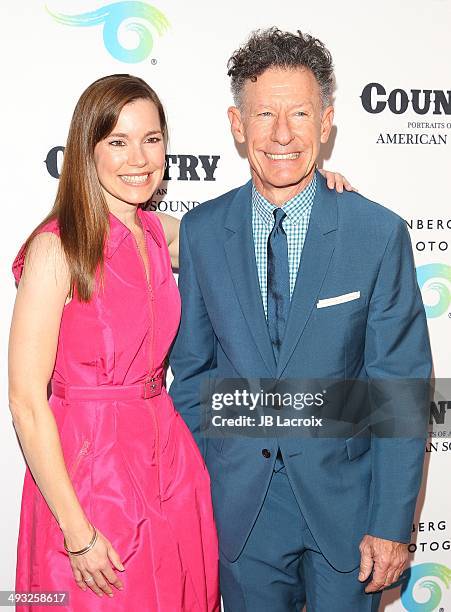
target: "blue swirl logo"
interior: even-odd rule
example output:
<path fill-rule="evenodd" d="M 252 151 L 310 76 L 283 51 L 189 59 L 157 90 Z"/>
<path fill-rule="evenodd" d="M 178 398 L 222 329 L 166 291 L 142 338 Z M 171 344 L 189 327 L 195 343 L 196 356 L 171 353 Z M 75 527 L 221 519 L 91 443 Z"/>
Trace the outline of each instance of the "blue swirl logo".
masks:
<path fill-rule="evenodd" d="M 431 305 L 425 303 L 426 314 L 428 318 L 432 318 L 439 317 L 447 311 L 451 302 L 451 266 L 444 264 L 437 264 L 433 263 L 420 266 L 417 269 L 417 275 L 418 283 L 422 293 L 424 302 L 426 294 L 433 292 L 435 299 L 435 303 Z"/>
<path fill-rule="evenodd" d="M 160 36 L 168 29 L 169 23 L 164 14 L 156 8 L 144 2 L 136 1 L 123 1 L 110 4 L 93 11 L 76 15 L 66 15 L 52 12 L 46 7 L 47 11 L 55 20 L 64 25 L 79 27 L 89 27 L 103 24 L 103 37 L 105 48 L 117 60 L 127 63 L 136 63 L 145 60 L 151 52 L 153 47 L 153 37 L 148 25 L 152 26 Z M 135 32 L 138 36 L 138 44 L 134 49 L 125 48 L 119 40 L 119 31 L 124 20 L 134 20 L 127 23 L 123 28 L 126 32 Z M 135 19 L 146 20 L 147 24 L 136 22 Z"/>
<path fill-rule="evenodd" d="M 448 589 L 451 583 L 451 570 L 446 566 L 436 563 L 423 563 L 414 566 L 405 571 L 397 582 L 391 585 L 388 589 L 395 588 L 401 585 L 401 603 L 408 612 L 432 612 L 438 608 L 443 596 L 442 587 L 435 579 L 439 579 L 442 584 Z M 424 590 L 429 591 L 429 596 L 424 599 Z M 423 591 L 420 602 L 416 599 Z"/>

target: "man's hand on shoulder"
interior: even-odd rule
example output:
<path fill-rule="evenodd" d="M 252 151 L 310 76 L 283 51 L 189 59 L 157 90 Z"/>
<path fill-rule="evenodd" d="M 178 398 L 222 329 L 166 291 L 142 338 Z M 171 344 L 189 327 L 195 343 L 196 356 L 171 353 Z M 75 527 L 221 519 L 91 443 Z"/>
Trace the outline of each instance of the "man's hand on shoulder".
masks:
<path fill-rule="evenodd" d="M 366 587 L 364 592 L 369 593 L 378 591 L 390 585 L 398 580 L 408 561 L 408 549 L 407 544 L 384 539 L 369 535 L 365 535 L 360 544 L 361 560 L 360 567 L 359 580 L 362 582 L 366 581 L 372 572 L 372 579 Z"/>

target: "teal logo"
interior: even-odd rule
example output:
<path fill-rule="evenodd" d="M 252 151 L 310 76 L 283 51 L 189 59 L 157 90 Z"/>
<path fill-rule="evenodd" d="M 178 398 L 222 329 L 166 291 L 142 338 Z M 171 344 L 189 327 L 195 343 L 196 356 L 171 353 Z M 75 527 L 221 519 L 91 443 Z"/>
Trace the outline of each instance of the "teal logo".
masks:
<path fill-rule="evenodd" d="M 426 293 L 430 294 L 432 291 L 435 296 L 434 304 L 425 304 L 426 314 L 428 318 L 432 318 L 439 317 L 447 311 L 451 302 L 451 266 L 444 264 L 437 264 L 433 263 L 420 266 L 417 269 L 417 275 L 418 283 L 424 298 Z"/>
<path fill-rule="evenodd" d="M 123 1 L 110 4 L 93 11 L 75 15 L 68 15 L 52 12 L 46 7 L 48 12 L 55 20 L 64 25 L 79 27 L 89 27 L 103 24 L 103 37 L 105 48 L 117 60 L 127 63 L 136 63 L 145 60 L 151 52 L 153 47 L 153 37 L 149 27 L 152 26 L 160 36 L 168 29 L 169 23 L 164 14 L 156 8 L 144 2 L 136 1 Z M 137 46 L 133 49 L 125 48 L 119 40 L 119 29 L 125 20 L 129 21 L 124 26 L 124 31 L 137 33 L 139 41 Z M 147 22 L 147 24 L 135 21 L 137 19 Z"/>
<path fill-rule="evenodd" d="M 397 582 L 391 585 L 388 589 L 395 588 L 401 585 L 401 603 L 408 612 L 432 612 L 436 610 L 440 604 L 443 594 L 441 584 L 448 589 L 451 583 L 451 570 L 446 566 L 436 563 L 422 563 L 414 566 L 405 571 Z M 436 580 L 439 579 L 440 583 Z"/>

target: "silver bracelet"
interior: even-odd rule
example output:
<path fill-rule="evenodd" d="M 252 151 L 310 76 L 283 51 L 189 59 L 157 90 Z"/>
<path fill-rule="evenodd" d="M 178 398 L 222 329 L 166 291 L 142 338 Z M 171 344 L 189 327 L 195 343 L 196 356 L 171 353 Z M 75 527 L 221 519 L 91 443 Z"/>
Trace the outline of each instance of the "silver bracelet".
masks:
<path fill-rule="evenodd" d="M 68 549 L 66 544 L 65 537 L 64 540 L 64 547 L 66 551 L 70 554 L 74 556 L 82 555 L 84 554 L 94 547 L 98 537 L 98 533 L 95 527 L 91 525 L 93 527 L 94 533 L 92 538 L 89 544 L 84 548 L 77 551 L 72 551 Z"/>

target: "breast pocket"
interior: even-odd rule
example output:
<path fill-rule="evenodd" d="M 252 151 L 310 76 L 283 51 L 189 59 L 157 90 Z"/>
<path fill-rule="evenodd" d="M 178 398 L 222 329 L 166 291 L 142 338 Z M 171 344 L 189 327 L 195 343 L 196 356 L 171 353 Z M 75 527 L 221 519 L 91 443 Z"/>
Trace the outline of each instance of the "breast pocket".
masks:
<path fill-rule="evenodd" d="M 360 327 L 361 321 L 366 319 L 367 307 L 365 299 L 360 298 L 355 300 L 319 307 L 315 307 L 312 318 L 318 328 L 323 330 L 323 335 L 326 334 L 331 340 L 336 339 L 343 345 L 345 344 L 349 335 L 356 327 Z"/>
<path fill-rule="evenodd" d="M 345 316 L 366 309 L 366 299 L 364 295 L 360 292 L 351 292 L 333 297 L 320 297 L 317 301 L 315 307 L 316 312 L 319 317 L 323 316 L 326 317 L 330 316 L 337 317 Z"/>
<path fill-rule="evenodd" d="M 348 370 L 347 366 L 350 362 L 357 363 L 357 356 L 363 353 L 365 335 L 367 311 L 366 300 L 362 297 L 355 300 L 314 309 L 311 316 L 308 341 L 317 347 L 318 359 L 316 370 L 324 370 L 326 376 L 337 378 L 346 378 Z"/>

